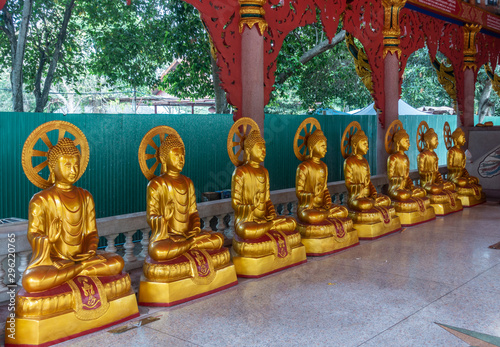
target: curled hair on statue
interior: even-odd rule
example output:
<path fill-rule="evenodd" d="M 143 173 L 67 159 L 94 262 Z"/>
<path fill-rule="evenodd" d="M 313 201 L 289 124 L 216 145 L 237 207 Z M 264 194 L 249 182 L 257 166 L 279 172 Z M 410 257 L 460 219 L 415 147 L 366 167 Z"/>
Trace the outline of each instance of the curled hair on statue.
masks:
<path fill-rule="evenodd" d="M 313 150 L 317 144 L 319 142 L 322 140 L 327 141 L 327 140 L 324 134 L 320 129 L 316 129 L 311 135 L 310 134 L 306 140 L 307 149 L 308 147 L 309 151 L 309 157 L 312 157 L 312 154 Z"/>
<path fill-rule="evenodd" d="M 181 149 L 185 150 L 183 143 L 180 140 L 176 135 L 172 134 L 170 134 L 164 139 L 160 145 L 159 152 L 158 154 L 159 158 L 162 162 L 166 162 L 168 156 L 170 152 L 173 148 L 183 148 Z"/>
<path fill-rule="evenodd" d="M 245 154 L 245 161 L 248 161 L 248 156 L 254 145 L 258 143 L 264 143 L 265 145 L 265 141 L 258 130 L 252 130 L 244 140 L 242 144 L 243 149 Z"/>
<path fill-rule="evenodd" d="M 56 145 L 49 149 L 47 157 L 48 159 L 48 164 L 50 171 L 49 179 L 48 180 L 51 184 L 55 183 L 55 178 L 54 169 L 59 158 L 65 155 L 76 156 L 80 157 L 80 153 L 72 140 L 68 138 L 61 138 Z"/>

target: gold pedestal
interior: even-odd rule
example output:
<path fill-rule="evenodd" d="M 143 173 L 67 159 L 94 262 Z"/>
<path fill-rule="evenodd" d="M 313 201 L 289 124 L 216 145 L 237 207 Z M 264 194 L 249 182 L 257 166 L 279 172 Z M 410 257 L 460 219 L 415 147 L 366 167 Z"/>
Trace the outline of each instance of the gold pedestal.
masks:
<path fill-rule="evenodd" d="M 148 281 L 143 275 L 141 278 L 138 299 L 139 305 L 144 306 L 171 306 L 179 304 L 217 292 L 228 288 L 238 284 L 234 265 L 229 265 L 221 269 L 216 270 L 215 278 L 208 284 L 195 284 L 191 278 L 187 278 L 173 282 L 158 282 Z"/>
<path fill-rule="evenodd" d="M 139 316 L 135 293 L 131 292 L 123 297 L 113 300 L 109 302 L 109 307 L 105 314 L 96 319 L 90 320 L 82 320 L 77 318 L 74 311 L 64 313 L 41 319 L 19 318 L 15 318 L 15 339 L 11 338 L 7 329 L 5 335 L 5 346 L 48 346 L 104 329 Z"/>
<path fill-rule="evenodd" d="M 306 253 L 306 248 L 302 245 L 300 245 L 291 249 L 290 253 L 284 258 L 279 258 L 274 255 L 270 255 L 258 258 L 237 256 L 232 250 L 233 259 L 233 263 L 236 269 L 237 277 L 256 278 L 261 277 L 307 262 Z"/>
<path fill-rule="evenodd" d="M 405 227 L 412 226 L 427 222 L 427 221 L 434 220 L 436 217 L 433 207 L 429 206 L 425 210 L 424 212 L 417 211 L 411 212 L 396 212 L 397 216 L 400 218 L 401 226 Z"/>
<path fill-rule="evenodd" d="M 358 236 L 360 240 L 371 240 L 376 239 L 389 234 L 397 232 L 401 230 L 401 225 L 400 220 L 398 216 L 393 216 L 388 224 L 382 221 L 375 223 L 364 223 L 362 224 L 358 223 L 354 223 L 354 227 L 358 232 Z"/>
<path fill-rule="evenodd" d="M 322 256 L 338 252 L 345 249 L 353 247 L 359 244 L 359 240 L 357 231 L 352 229 L 352 221 L 349 220 L 349 223 L 342 223 L 342 221 L 335 225 L 329 223 L 325 223 L 317 225 L 310 225 L 299 223 L 297 223 L 297 228 L 301 235 L 301 242 L 306 247 L 306 256 Z M 340 225 L 340 230 L 336 230 L 336 225 Z M 346 229 L 351 231 L 346 232 Z"/>
<path fill-rule="evenodd" d="M 443 216 L 447 215 L 451 213 L 458 212 L 463 210 L 463 207 L 460 199 L 457 198 L 455 201 L 455 205 L 453 206 L 448 202 L 444 203 L 432 204 L 431 205 L 433 208 L 436 216 Z"/>
<path fill-rule="evenodd" d="M 461 202 L 463 207 L 471 207 L 484 203 L 486 200 L 485 194 L 483 192 L 480 197 L 477 197 L 473 195 L 458 195 L 458 200 L 459 198 Z"/>

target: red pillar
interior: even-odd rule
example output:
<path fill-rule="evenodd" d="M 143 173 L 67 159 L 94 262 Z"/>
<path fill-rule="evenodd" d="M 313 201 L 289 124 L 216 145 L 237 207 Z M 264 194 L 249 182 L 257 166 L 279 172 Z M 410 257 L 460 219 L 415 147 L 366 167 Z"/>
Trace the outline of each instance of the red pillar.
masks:
<path fill-rule="evenodd" d="M 399 96 L 399 60 L 397 54 L 388 52 L 384 60 L 384 82 L 385 104 L 385 115 L 384 124 L 378 122 L 377 135 L 377 174 L 385 174 L 387 171 L 387 161 L 388 155 L 385 149 L 385 133 L 390 124 L 395 120 L 398 119 L 399 112 L 398 108 Z"/>
<path fill-rule="evenodd" d="M 241 48 L 242 58 L 241 64 L 242 74 L 242 107 L 241 112 L 242 116 L 251 118 L 259 125 L 262 135 L 264 131 L 264 44 L 263 37 L 260 35 L 258 26 L 255 25 L 251 28 L 245 27 L 242 33 L 242 44 Z"/>
<path fill-rule="evenodd" d="M 461 124 L 460 117 L 458 117 L 457 122 L 457 126 L 461 126 L 466 128 L 474 126 L 474 110 L 475 88 L 475 75 L 473 69 L 467 68 L 464 72 L 464 98 L 463 117 L 465 123 Z"/>

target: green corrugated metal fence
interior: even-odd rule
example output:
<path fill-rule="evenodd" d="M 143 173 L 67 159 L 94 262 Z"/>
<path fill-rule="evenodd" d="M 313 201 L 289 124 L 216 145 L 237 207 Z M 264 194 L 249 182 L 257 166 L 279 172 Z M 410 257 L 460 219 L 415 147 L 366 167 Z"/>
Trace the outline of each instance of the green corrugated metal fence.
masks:
<path fill-rule="evenodd" d="M 90 191 L 95 198 L 97 218 L 107 216 L 141 211 L 145 210 L 145 197 L 147 181 L 141 173 L 137 158 L 138 148 L 141 140 L 147 131 L 158 125 L 168 125 L 177 130 L 186 145 L 186 163 L 183 173 L 193 180 L 199 199 L 202 192 L 230 189 L 231 177 L 234 167 L 227 156 L 226 143 L 227 135 L 233 122 L 232 115 L 143 115 L 77 114 L 70 115 L 22 113 L 0 113 L 1 164 L 0 171 L 0 218 L 13 217 L 27 218 L 28 201 L 39 189 L 28 181 L 21 168 L 21 154 L 24 141 L 37 126 L 52 120 L 63 120 L 73 123 L 83 131 L 90 145 L 90 160 L 87 170 L 77 185 Z M 294 187 L 296 167 L 299 163 L 293 152 L 293 137 L 298 126 L 308 116 L 302 115 L 265 115 L 265 136 L 267 143 L 267 156 L 265 164 L 269 171 L 272 190 Z M 369 138 L 371 149 L 367 156 L 372 172 L 376 172 L 376 131 L 377 121 L 375 116 L 344 116 L 316 115 L 328 140 L 328 151 L 325 161 L 329 168 L 329 181 L 342 180 L 343 159 L 340 153 L 340 140 L 345 127 L 353 120 L 358 120 Z M 401 117 L 411 137 L 412 150 L 416 150 L 411 125 L 405 123 L 411 122 L 415 130 L 420 120 L 408 117 Z M 429 126 L 436 126 L 437 133 L 441 134 L 442 125 L 437 126 L 432 121 L 440 116 L 428 116 Z M 409 154 L 413 163 L 417 154 Z M 449 121 L 453 130 L 455 124 Z"/>

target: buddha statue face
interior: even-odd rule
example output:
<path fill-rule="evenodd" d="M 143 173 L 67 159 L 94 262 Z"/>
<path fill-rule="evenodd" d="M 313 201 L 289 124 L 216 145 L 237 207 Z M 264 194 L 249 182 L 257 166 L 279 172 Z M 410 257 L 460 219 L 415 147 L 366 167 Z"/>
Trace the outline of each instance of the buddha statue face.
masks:
<path fill-rule="evenodd" d="M 439 144 L 437 135 L 431 127 L 424 135 L 424 139 L 425 143 L 427 149 L 432 150 L 434 150 L 438 145 Z"/>
<path fill-rule="evenodd" d="M 368 139 L 364 132 L 360 129 L 352 138 L 351 140 L 352 144 L 352 151 L 353 155 L 362 155 L 360 156 L 366 155 L 369 149 Z"/>
<path fill-rule="evenodd" d="M 461 128 L 457 128 L 451 135 L 454 142 L 456 146 L 460 147 L 464 145 L 466 143 L 465 136 L 465 135 L 462 129 Z"/>
<path fill-rule="evenodd" d="M 258 131 L 252 130 L 244 142 L 244 146 L 245 158 L 246 162 L 250 162 L 250 161 L 254 162 L 259 163 L 263 162 L 266 156 L 266 149 L 265 142 Z"/>
<path fill-rule="evenodd" d="M 160 161 L 162 165 L 162 173 L 169 172 L 173 172 L 177 173 L 181 172 L 184 166 L 185 162 L 185 150 L 184 146 L 180 140 L 174 135 L 168 135 L 165 139 L 160 146 L 159 153 Z"/>
<path fill-rule="evenodd" d="M 409 149 L 410 145 L 409 135 L 407 133 L 404 129 L 400 129 L 402 130 L 397 131 L 393 139 L 395 146 L 396 151 L 401 151 L 405 152 Z"/>
<path fill-rule="evenodd" d="M 80 153 L 74 144 L 73 141 L 67 138 L 61 138 L 56 145 L 49 150 L 48 157 L 48 164 L 50 172 L 49 181 L 66 185 L 71 185 L 75 183 L 79 177 L 80 163 Z"/>
<path fill-rule="evenodd" d="M 310 154 L 308 155 L 312 158 L 317 158 L 319 159 L 324 158 L 327 152 L 327 140 L 322 131 L 317 128 L 309 137 L 307 140 L 307 146 Z"/>
<path fill-rule="evenodd" d="M 166 165 L 168 171 L 177 172 L 181 172 L 184 166 L 185 162 L 185 155 L 184 148 L 178 147 L 176 147 L 171 149 L 167 157 Z"/>
<path fill-rule="evenodd" d="M 80 156 L 74 155 L 63 155 L 59 156 L 53 169 L 55 177 L 55 183 L 60 183 L 72 185 L 76 182 L 79 174 Z"/>

